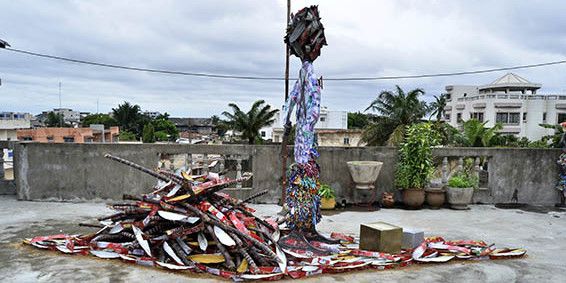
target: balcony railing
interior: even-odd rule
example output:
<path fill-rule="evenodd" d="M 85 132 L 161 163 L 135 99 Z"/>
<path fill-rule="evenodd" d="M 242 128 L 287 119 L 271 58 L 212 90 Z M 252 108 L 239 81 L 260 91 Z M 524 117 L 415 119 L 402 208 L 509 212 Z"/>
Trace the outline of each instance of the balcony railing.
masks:
<path fill-rule="evenodd" d="M 495 94 L 475 95 L 477 96 L 462 97 L 457 99 L 458 102 L 468 101 L 472 101 L 484 99 L 509 99 L 532 100 L 566 100 L 566 95 L 530 95 L 512 94 L 508 94 L 502 93 L 504 94 L 493 93 Z"/>

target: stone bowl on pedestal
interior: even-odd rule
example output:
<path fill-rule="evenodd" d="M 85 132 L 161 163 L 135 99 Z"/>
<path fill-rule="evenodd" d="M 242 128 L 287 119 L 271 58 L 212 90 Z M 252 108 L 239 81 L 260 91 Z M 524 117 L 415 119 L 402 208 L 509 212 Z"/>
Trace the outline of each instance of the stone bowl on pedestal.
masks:
<path fill-rule="evenodd" d="M 350 173 L 355 184 L 356 189 L 365 190 L 371 190 L 375 188 L 374 184 L 379 174 L 383 164 L 383 162 L 375 161 L 349 161 L 347 163 Z"/>

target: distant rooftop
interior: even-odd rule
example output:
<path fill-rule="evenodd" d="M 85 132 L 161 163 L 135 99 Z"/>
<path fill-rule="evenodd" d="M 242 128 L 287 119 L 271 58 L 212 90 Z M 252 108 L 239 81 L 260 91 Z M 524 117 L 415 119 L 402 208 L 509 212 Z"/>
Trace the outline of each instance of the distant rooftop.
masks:
<path fill-rule="evenodd" d="M 514 73 L 508 73 L 503 76 L 497 79 L 491 83 L 487 85 L 480 86 L 478 90 L 489 90 L 487 89 L 496 90 L 503 90 L 507 89 L 514 90 L 519 90 L 523 89 L 534 90 L 541 88 L 542 86 L 541 84 L 533 83 L 522 77 Z"/>

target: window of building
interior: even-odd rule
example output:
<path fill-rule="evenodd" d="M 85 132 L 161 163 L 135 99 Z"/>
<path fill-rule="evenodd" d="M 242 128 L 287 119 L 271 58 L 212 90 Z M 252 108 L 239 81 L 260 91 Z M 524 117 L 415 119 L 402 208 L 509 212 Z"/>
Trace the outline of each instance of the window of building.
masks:
<path fill-rule="evenodd" d="M 462 113 L 457 113 L 457 122 L 460 123 L 462 122 Z"/>
<path fill-rule="evenodd" d="M 450 113 L 446 113 L 445 111 L 444 116 L 444 120 L 450 122 L 451 119 L 450 118 L 451 114 L 450 116 Z"/>
<path fill-rule="evenodd" d="M 545 111 L 542 116 L 543 123 L 544 121 L 545 123 L 547 118 L 547 114 Z"/>
<path fill-rule="evenodd" d="M 496 122 L 499 123 L 510 125 L 515 125 L 519 124 L 520 117 L 520 113 L 510 112 L 499 112 L 501 113 L 496 113 Z"/>
<path fill-rule="evenodd" d="M 47 141 L 49 142 L 53 142 L 54 141 L 54 137 L 52 136 L 47 136 Z"/>
<path fill-rule="evenodd" d="M 266 136 L 266 132 L 265 131 L 261 131 L 261 137 L 265 137 Z"/>
<path fill-rule="evenodd" d="M 481 122 L 485 121 L 484 120 L 484 113 L 482 112 L 473 112 L 469 114 L 472 119 L 475 119 Z"/>
<path fill-rule="evenodd" d="M 344 145 L 349 145 L 350 143 L 349 137 L 345 137 L 343 143 L 344 141 Z"/>
<path fill-rule="evenodd" d="M 75 142 L 74 137 L 65 137 L 63 138 L 65 143 L 73 143 Z"/>
<path fill-rule="evenodd" d="M 527 119 L 527 112 L 523 112 L 523 121 L 526 121 Z"/>
<path fill-rule="evenodd" d="M 559 124 L 566 121 L 566 113 L 558 113 L 558 117 L 557 124 Z"/>
<path fill-rule="evenodd" d="M 31 141 L 34 139 L 30 136 L 25 136 L 21 139 L 24 141 Z"/>
<path fill-rule="evenodd" d="M 323 122 L 325 121 L 325 117 L 320 117 L 320 121 Z"/>

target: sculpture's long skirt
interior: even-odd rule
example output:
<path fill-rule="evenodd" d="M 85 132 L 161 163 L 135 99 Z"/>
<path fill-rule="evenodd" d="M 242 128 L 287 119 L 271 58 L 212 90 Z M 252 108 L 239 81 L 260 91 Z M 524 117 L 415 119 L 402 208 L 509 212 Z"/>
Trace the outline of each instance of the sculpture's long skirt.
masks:
<path fill-rule="evenodd" d="M 289 211 L 289 216 L 287 221 L 287 225 L 291 230 L 310 231 L 314 231 L 317 223 L 321 221 L 320 202 L 320 197 L 317 190 L 320 188 L 319 177 L 319 165 L 312 159 L 307 163 L 297 164 L 299 163 L 292 164 L 287 172 L 287 178 L 288 182 L 286 190 L 287 196 L 286 201 Z"/>

